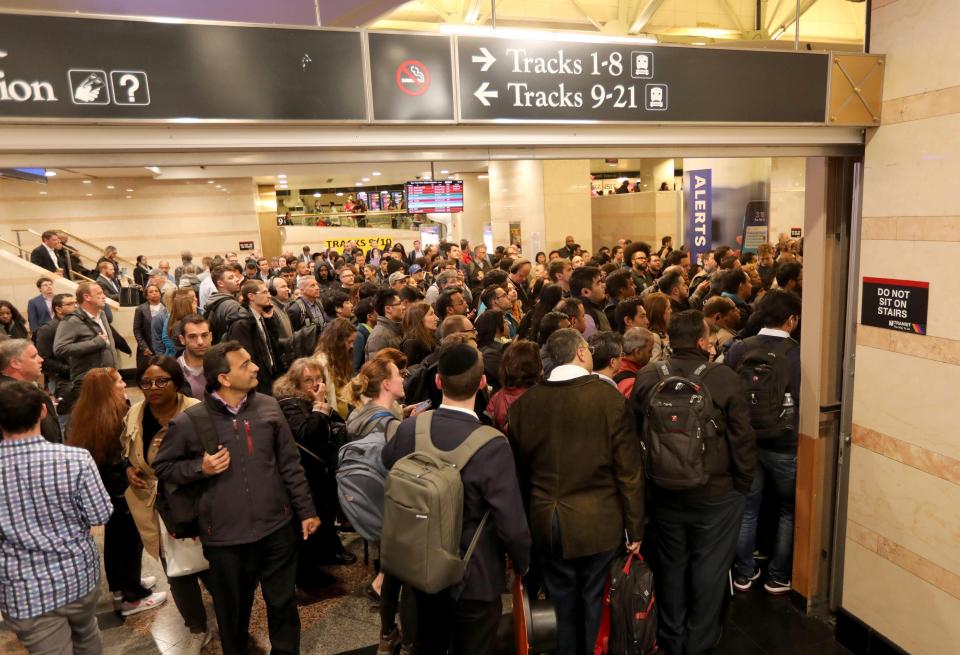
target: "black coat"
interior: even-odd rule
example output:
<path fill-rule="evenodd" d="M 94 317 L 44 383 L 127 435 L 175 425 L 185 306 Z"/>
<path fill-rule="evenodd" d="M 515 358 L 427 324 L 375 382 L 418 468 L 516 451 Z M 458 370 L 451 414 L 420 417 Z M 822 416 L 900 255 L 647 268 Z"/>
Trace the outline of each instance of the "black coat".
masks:
<path fill-rule="evenodd" d="M 506 585 L 505 554 L 509 556 L 518 570 L 525 572 L 529 566 L 531 539 L 509 443 L 505 438 L 495 440 L 482 447 L 462 470 L 461 477 L 464 487 L 463 527 L 461 539 L 461 554 L 466 551 L 486 510 L 491 512 L 468 568 L 461 598 L 465 600 L 493 601 L 499 598 Z M 435 447 L 443 451 L 455 450 L 481 424 L 477 418 L 460 411 L 443 408 L 434 412 L 431 428 L 431 439 Z M 382 458 L 388 469 L 400 459 L 414 451 L 416 417 L 402 421 L 393 439 L 384 448 Z"/>
<path fill-rule="evenodd" d="M 706 469 L 710 476 L 708 482 L 702 487 L 684 491 L 667 491 L 655 488 L 658 493 L 671 496 L 691 498 L 707 498 L 722 495 L 734 489 L 744 494 L 748 493 L 753 478 L 757 455 L 756 442 L 740 380 L 736 373 L 727 366 L 717 364 L 709 367 L 703 373 L 702 378 L 716 406 L 722 412 L 723 436 L 715 443 L 706 443 Z M 655 363 L 650 363 L 638 372 L 631 399 L 637 423 L 637 433 L 642 436 L 647 397 L 659 380 L 659 375 Z M 689 376 L 694 370 L 707 361 L 707 354 L 695 349 L 676 349 L 668 364 L 671 374 Z"/>
<path fill-rule="evenodd" d="M 273 382 L 285 369 L 283 351 L 280 346 L 278 334 L 274 323 L 275 317 L 265 319 L 265 332 L 270 345 L 270 352 L 257 324 L 257 318 L 248 308 L 243 307 L 241 316 L 232 322 L 224 336 L 223 341 L 232 340 L 239 341 L 251 356 L 254 363 L 259 367 L 258 378 L 258 391 L 264 394 L 271 395 Z M 274 360 L 271 365 L 271 352 Z"/>
<path fill-rule="evenodd" d="M 52 261 L 46 248 L 42 243 L 34 249 L 31 253 L 30 259 L 31 263 L 51 272 L 56 272 L 58 268 L 62 268 L 62 264 L 60 261 L 60 256 L 58 252 L 57 263 Z"/>

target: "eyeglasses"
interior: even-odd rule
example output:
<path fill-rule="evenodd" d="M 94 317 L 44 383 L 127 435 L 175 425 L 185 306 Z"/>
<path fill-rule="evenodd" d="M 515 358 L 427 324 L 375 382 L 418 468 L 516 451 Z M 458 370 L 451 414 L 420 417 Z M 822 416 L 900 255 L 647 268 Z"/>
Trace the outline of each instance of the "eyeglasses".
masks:
<path fill-rule="evenodd" d="M 462 334 L 474 334 L 474 335 L 478 334 L 478 332 L 476 328 L 466 330 L 462 330 L 457 333 Z"/>
<path fill-rule="evenodd" d="M 149 379 L 145 379 L 141 380 L 138 386 L 143 390 L 147 390 L 153 388 L 161 389 L 167 386 L 171 382 L 172 378 L 168 377 L 163 377 L 151 380 Z"/>

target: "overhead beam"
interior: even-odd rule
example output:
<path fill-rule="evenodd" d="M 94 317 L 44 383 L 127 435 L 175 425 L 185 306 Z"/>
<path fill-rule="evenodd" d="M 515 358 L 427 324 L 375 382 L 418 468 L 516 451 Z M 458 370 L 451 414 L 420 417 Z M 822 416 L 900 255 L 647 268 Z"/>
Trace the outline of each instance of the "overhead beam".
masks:
<path fill-rule="evenodd" d="M 442 18 L 444 22 L 452 22 L 453 16 L 446 13 L 443 8 L 439 6 L 435 0 L 420 0 L 425 6 L 435 12 L 438 16 Z"/>
<path fill-rule="evenodd" d="M 796 7 L 788 15 L 787 19 L 780 24 L 781 25 L 771 32 L 771 38 L 774 40 L 778 39 L 784 33 L 793 26 L 798 23 L 799 19 L 816 4 L 819 0 L 803 0 L 800 4 L 800 9 L 798 13 Z"/>
<path fill-rule="evenodd" d="M 745 30 L 742 24 L 739 16 L 731 5 L 729 0 L 722 0 L 722 4 L 724 7 L 728 15 L 732 20 L 737 29 L 741 34 L 745 32 Z"/>
<path fill-rule="evenodd" d="M 636 34 L 642 31 L 662 5 L 665 0 L 640 0 L 636 6 L 634 15 L 630 23 L 628 33 L 632 34 Z"/>
<path fill-rule="evenodd" d="M 602 29 L 602 25 L 591 16 L 586 10 L 579 2 L 578 0 L 570 0 L 571 4 L 599 31 L 603 30 Z"/>
<path fill-rule="evenodd" d="M 465 24 L 477 24 L 480 14 L 482 0 L 469 0 L 464 4 L 464 8 L 462 14 L 462 19 Z"/>

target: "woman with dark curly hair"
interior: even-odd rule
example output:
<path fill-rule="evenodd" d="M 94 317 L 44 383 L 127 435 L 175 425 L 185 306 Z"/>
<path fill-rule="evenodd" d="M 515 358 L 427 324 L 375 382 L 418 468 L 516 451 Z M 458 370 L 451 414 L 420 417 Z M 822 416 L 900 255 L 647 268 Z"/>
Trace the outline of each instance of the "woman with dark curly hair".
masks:
<path fill-rule="evenodd" d="M 348 319 L 336 318 L 324 330 L 315 351 L 314 356 L 321 367 L 325 386 L 325 401 L 343 417 L 349 414 L 350 403 L 347 397 L 347 389 L 353 374 L 353 351 L 355 340 L 356 328 Z"/>
<path fill-rule="evenodd" d="M 0 333 L 4 334 L 13 339 L 25 339 L 29 338 L 29 332 L 26 326 L 26 322 L 20 313 L 12 303 L 6 300 L 0 300 Z"/>

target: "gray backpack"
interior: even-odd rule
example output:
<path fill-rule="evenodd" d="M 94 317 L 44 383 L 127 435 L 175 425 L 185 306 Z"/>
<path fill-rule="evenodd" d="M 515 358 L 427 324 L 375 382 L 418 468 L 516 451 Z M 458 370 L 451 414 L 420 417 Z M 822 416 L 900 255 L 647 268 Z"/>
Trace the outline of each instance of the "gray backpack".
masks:
<path fill-rule="evenodd" d="M 460 472 L 478 450 L 494 439 L 505 437 L 494 428 L 482 425 L 469 435 L 459 447 L 451 451 L 441 451 L 433 445 L 430 434 L 433 411 L 426 411 L 416 417 L 415 452 L 397 461 L 386 478 L 383 527 L 381 538 L 381 562 L 383 570 L 414 588 L 433 595 L 462 581 L 468 564 L 489 516 L 489 510 L 485 513 L 463 558 L 459 557 L 462 532 L 463 488 Z"/>
<path fill-rule="evenodd" d="M 379 542 L 383 523 L 384 485 L 388 472 L 381 460 L 383 448 L 393 435 L 399 421 L 394 421 L 387 427 L 382 425 L 372 430 L 376 424 L 395 417 L 391 412 L 384 410 L 373 414 L 357 433 L 366 435 L 345 444 L 339 450 L 336 477 L 339 501 L 341 509 L 356 531 L 367 541 Z"/>

